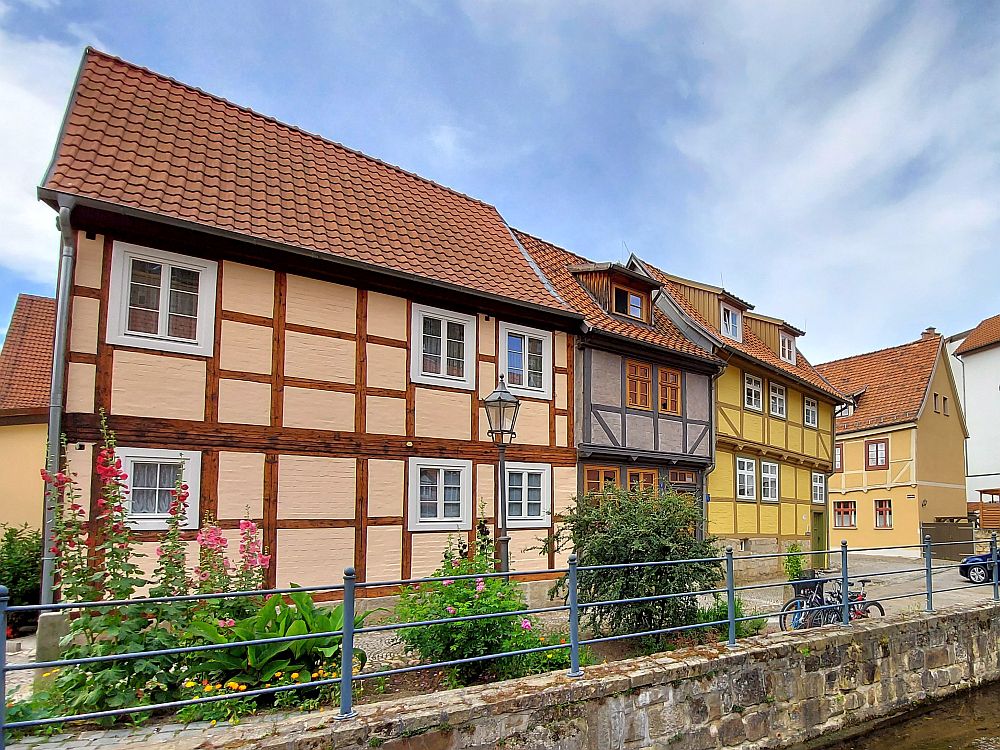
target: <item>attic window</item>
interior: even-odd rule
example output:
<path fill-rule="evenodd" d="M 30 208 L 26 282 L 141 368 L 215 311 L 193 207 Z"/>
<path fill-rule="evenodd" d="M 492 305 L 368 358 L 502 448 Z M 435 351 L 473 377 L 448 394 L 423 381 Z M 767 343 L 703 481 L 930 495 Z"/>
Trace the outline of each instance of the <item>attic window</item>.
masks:
<path fill-rule="evenodd" d="M 742 316 L 739 310 L 725 303 L 721 303 L 721 333 L 728 338 L 737 341 L 742 341 Z"/>
<path fill-rule="evenodd" d="M 795 337 L 789 334 L 784 333 L 780 333 L 780 358 L 787 363 L 796 364 L 796 350 Z"/>
<path fill-rule="evenodd" d="M 614 285 L 613 290 L 613 312 L 645 322 L 649 319 L 649 294 L 625 287 Z"/>

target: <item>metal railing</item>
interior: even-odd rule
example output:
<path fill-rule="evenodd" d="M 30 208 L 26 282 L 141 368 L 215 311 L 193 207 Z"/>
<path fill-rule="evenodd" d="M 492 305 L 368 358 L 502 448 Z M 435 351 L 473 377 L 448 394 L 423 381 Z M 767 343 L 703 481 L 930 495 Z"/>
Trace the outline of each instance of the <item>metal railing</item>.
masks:
<path fill-rule="evenodd" d="M 839 563 L 839 575 L 811 578 L 801 583 L 839 582 L 843 600 L 797 609 L 798 614 L 840 608 L 840 625 L 849 626 L 858 603 L 849 596 L 851 578 L 849 553 L 910 549 L 922 551 L 923 566 L 863 573 L 866 578 L 925 572 L 924 590 L 867 600 L 879 602 L 916 597 L 925 597 L 925 611 L 934 612 L 934 595 L 970 587 L 935 587 L 934 575 L 960 565 L 934 565 L 933 549 L 969 541 L 932 543 L 929 535 L 921 545 L 849 549 L 845 540 L 839 549 L 738 555 L 728 546 L 720 557 L 604 565 L 579 565 L 576 555 L 569 555 L 567 568 L 545 570 L 480 573 L 379 582 L 357 582 L 353 568 L 346 568 L 342 584 L 164 597 L 10 606 L 7 589 L 0 585 L 0 750 L 4 750 L 7 731 L 167 710 L 227 700 L 269 696 L 291 691 L 339 685 L 339 721 L 357 716 L 354 706 L 355 683 L 423 670 L 440 669 L 510 657 L 569 649 L 569 677 L 581 677 L 581 648 L 599 643 L 712 628 L 726 628 L 726 644 L 731 648 L 737 644 L 738 623 L 781 616 L 782 610 L 737 616 L 739 593 L 787 586 L 792 582 L 782 581 L 737 585 L 737 563 L 811 555 L 833 556 Z M 340 675 L 286 685 L 260 687 L 230 694 L 209 696 L 78 714 L 10 722 L 6 720 L 7 676 L 15 672 L 59 668 L 286 642 L 341 637 Z M 219 643 L 210 643 L 164 649 L 15 664 L 7 664 L 7 619 L 9 614 L 92 609 L 131 605 L 150 605 L 298 593 L 335 592 L 342 594 L 343 630 Z M 566 611 L 568 619 L 568 642 L 504 652 L 372 671 L 355 671 L 354 656 L 357 635 L 398 631 L 409 628 L 545 614 Z M 434 582 L 495 578 L 514 580 L 524 576 L 566 576 L 566 604 L 410 622 L 392 622 L 355 628 L 355 613 L 358 590 L 415 585 Z M 579 573 L 709 563 L 723 566 L 725 587 L 589 602 L 579 602 Z M 580 612 L 602 607 L 708 596 L 726 596 L 726 619 L 628 633 L 582 638 L 580 630 Z M 988 569 L 992 576 L 992 601 L 1000 601 L 1000 570 L 996 532 L 989 541 Z"/>

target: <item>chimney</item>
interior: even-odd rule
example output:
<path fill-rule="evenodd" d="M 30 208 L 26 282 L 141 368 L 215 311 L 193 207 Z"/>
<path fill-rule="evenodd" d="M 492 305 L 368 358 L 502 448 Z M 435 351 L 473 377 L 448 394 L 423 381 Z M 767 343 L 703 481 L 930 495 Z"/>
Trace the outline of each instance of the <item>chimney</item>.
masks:
<path fill-rule="evenodd" d="M 935 337 L 939 335 L 937 332 L 935 327 L 931 326 L 925 329 L 921 334 L 921 339 L 926 340 Z"/>

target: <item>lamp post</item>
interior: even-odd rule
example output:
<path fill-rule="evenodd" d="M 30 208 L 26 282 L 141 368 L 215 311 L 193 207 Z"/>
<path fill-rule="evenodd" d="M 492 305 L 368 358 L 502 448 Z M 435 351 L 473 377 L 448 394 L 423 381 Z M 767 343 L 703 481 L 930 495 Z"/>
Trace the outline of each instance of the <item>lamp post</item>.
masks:
<path fill-rule="evenodd" d="M 502 374 L 496 389 L 482 401 L 490 428 L 487 434 L 492 438 L 498 449 L 498 538 L 501 572 L 509 572 L 509 538 L 507 530 L 507 509 L 505 463 L 505 448 L 516 436 L 514 427 L 520 402 L 515 395 L 509 393 Z"/>

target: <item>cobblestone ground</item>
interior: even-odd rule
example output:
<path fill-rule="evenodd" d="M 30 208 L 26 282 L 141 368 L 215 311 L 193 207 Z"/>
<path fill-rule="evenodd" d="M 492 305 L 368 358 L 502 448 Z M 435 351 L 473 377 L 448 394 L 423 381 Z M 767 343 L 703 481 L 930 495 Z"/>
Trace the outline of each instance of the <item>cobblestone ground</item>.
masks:
<path fill-rule="evenodd" d="M 165 747 L 169 742 L 170 750 L 191 750 L 211 747 L 223 738 L 249 743 L 273 733 L 275 723 L 293 714 L 271 712 L 265 715 L 245 718 L 237 727 L 220 724 L 213 727 L 207 721 L 188 724 L 165 724 L 100 731 L 92 730 L 72 732 L 51 737 L 28 737 L 8 746 L 12 750 L 89 750 L 93 748 L 114 748 Z M 876 600 L 907 593 L 914 596 L 884 602 L 887 614 L 921 609 L 925 606 L 924 587 L 925 576 L 921 560 L 852 555 L 849 564 L 852 579 L 887 570 L 896 571 L 892 576 L 876 576 L 868 586 L 869 598 Z M 992 597 L 991 586 L 971 586 L 961 578 L 948 561 L 935 562 L 934 582 L 937 589 L 956 588 L 956 591 L 940 592 L 934 597 L 936 606 L 980 603 Z M 416 662 L 406 654 L 403 644 L 392 631 L 359 635 L 358 645 L 368 653 L 371 668 L 399 667 Z M 748 614 L 767 613 L 779 610 L 789 591 L 782 584 L 771 587 L 740 592 Z M 8 697 L 29 695 L 33 671 L 11 673 L 8 679 Z M 8 655 L 9 663 L 27 663 L 34 659 L 34 639 L 22 639 L 21 651 Z M 546 630 L 565 630 L 566 613 L 556 612 L 539 616 Z M 328 710 L 305 715 L 313 721 L 334 713 Z M 777 618 L 770 617 L 766 632 L 777 630 Z M 702 606 L 711 602 L 711 597 L 703 597 Z M 984 750 L 995 745 L 982 745 Z"/>

